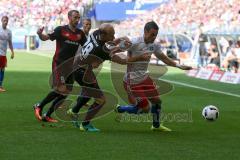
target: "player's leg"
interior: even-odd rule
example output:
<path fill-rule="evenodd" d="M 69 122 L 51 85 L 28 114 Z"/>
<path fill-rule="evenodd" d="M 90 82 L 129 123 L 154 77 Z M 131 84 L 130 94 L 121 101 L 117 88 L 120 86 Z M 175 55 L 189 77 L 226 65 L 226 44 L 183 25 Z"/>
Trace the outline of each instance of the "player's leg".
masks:
<path fill-rule="evenodd" d="M 144 88 L 145 92 L 144 92 L 148 98 L 151 104 L 151 108 L 152 118 L 153 119 L 152 124 L 152 130 L 165 131 L 170 131 L 172 130 L 162 125 L 164 124 L 159 120 L 161 120 L 162 102 L 160 98 L 160 96 L 159 92 L 157 88 L 158 88 L 153 80 L 149 77 L 145 80 L 145 86 Z"/>
<path fill-rule="evenodd" d="M 33 108 L 34 108 L 35 117 L 39 120 L 41 121 L 42 119 L 42 111 L 45 105 L 57 98 L 59 95 L 60 97 L 60 94 L 54 91 L 50 91 L 46 97 L 39 103 L 34 104 Z"/>
<path fill-rule="evenodd" d="M 172 130 L 164 126 L 162 122 L 160 121 L 161 119 L 162 103 L 159 97 L 154 97 L 156 98 L 151 98 L 150 100 L 152 104 L 152 106 L 151 111 L 153 120 L 151 129 L 154 131 L 168 131 L 166 132 L 172 131 Z"/>
<path fill-rule="evenodd" d="M 88 87 L 92 88 L 91 84 L 85 83 L 84 78 L 83 80 L 86 71 L 85 69 L 81 69 L 81 68 L 77 70 L 73 73 L 75 81 L 81 86 L 82 86 L 82 89 L 80 95 L 78 96 L 76 105 L 67 112 L 70 114 L 77 114 L 84 105 L 88 103 L 87 102 L 91 99 L 90 98 L 87 94 Z"/>
<path fill-rule="evenodd" d="M 7 60 L 6 56 L 0 56 L 0 92 L 5 92 L 6 91 L 3 87 L 3 82 L 4 78 L 5 68 L 7 64 Z"/>
<path fill-rule="evenodd" d="M 60 94 L 59 92 L 59 96 L 55 98 L 55 99 L 46 113 L 43 118 L 43 121 L 50 122 L 57 122 L 57 120 L 56 120 L 52 118 L 51 119 L 51 115 L 56 109 L 57 111 L 57 108 L 61 106 L 62 102 L 63 103 L 67 96 L 67 94 Z M 64 91 L 64 93 L 68 93 L 71 92 L 73 86 L 74 80 L 73 75 L 71 74 L 67 77 L 66 82 L 66 84 L 65 84 L 67 91 Z"/>
<path fill-rule="evenodd" d="M 35 117 L 39 120 L 41 121 L 42 119 L 42 111 L 45 105 L 56 99 L 57 97 L 61 96 L 61 92 L 59 92 L 60 89 L 58 88 L 64 88 L 60 86 L 66 85 L 65 84 L 64 77 L 60 75 L 62 75 L 62 74 L 61 70 L 55 68 L 57 68 L 54 62 L 53 61 L 52 70 L 52 76 L 51 74 L 52 82 L 51 80 L 52 84 L 51 85 L 53 90 L 49 92 L 45 98 L 39 103 L 34 104 L 33 108 L 34 108 Z"/>
<path fill-rule="evenodd" d="M 95 98 L 95 100 L 93 104 L 92 104 L 88 110 L 88 111 L 85 118 L 80 127 L 80 130 L 82 131 L 86 131 L 95 132 L 100 130 L 96 128 L 90 123 L 91 121 L 101 109 L 104 105 L 106 101 L 104 96 L 100 96 L 102 97 Z"/>
<path fill-rule="evenodd" d="M 52 103 L 50 107 L 46 113 L 42 116 L 42 121 L 48 122 L 52 122 L 54 123 L 59 121 L 51 117 L 51 114 L 63 103 L 67 96 L 63 95 L 59 95 Z"/>
<path fill-rule="evenodd" d="M 128 99 L 130 103 L 129 105 L 118 105 L 116 109 L 116 112 L 120 113 L 124 113 L 125 112 L 131 114 L 145 113 L 148 112 L 149 109 L 148 100 L 145 94 L 144 93 L 144 82 L 136 85 L 131 86 L 124 82 L 124 87 L 128 95 Z"/>
<path fill-rule="evenodd" d="M 159 128 L 160 124 L 160 121 L 161 107 L 162 109 L 161 104 L 162 104 L 161 100 L 157 97 L 155 98 L 151 98 L 150 100 L 152 104 L 151 109 L 152 116 L 153 120 L 152 125 L 154 128 Z"/>
<path fill-rule="evenodd" d="M 83 122 L 80 126 L 80 130 L 85 131 L 99 131 L 99 129 L 95 128 L 90 122 L 94 117 L 100 110 L 103 106 L 105 103 L 105 98 L 103 94 L 103 93 L 99 87 L 98 83 L 96 79 L 95 75 L 91 69 L 83 71 L 81 70 L 79 70 L 75 75 L 75 79 L 82 87 L 81 95 L 78 99 L 77 105 L 71 110 L 77 112 L 78 112 L 80 108 L 88 102 L 90 98 L 94 98 L 95 100 L 94 102 L 89 108 L 85 118 Z"/>
<path fill-rule="evenodd" d="M 3 82 L 5 69 L 4 68 L 0 68 L 0 92 L 4 92 L 6 90 L 2 88 L 4 87 L 2 86 Z"/>

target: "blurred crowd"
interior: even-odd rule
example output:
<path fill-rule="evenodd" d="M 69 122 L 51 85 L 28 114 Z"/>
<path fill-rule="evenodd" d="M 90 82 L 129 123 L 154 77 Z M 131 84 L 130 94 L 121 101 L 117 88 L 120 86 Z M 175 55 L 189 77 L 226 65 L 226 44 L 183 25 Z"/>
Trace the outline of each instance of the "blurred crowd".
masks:
<path fill-rule="evenodd" d="M 209 38 L 209 31 L 218 30 L 226 30 L 239 29 L 240 23 L 240 1 L 238 0 L 169 0 L 169 2 L 162 4 L 157 8 L 146 14 L 141 15 L 136 18 L 123 21 L 116 25 L 116 33 L 120 33 L 131 37 L 140 36 L 143 32 L 143 25 L 148 21 L 153 20 L 159 24 L 160 30 L 159 29 L 160 34 L 171 34 L 180 33 L 185 35 L 192 39 L 193 47 L 197 48 L 193 54 L 197 55 L 197 63 L 198 67 L 214 66 L 216 68 L 227 70 L 232 70 L 237 73 L 240 61 L 240 42 L 235 37 L 235 40 L 227 38 L 221 37 L 221 41 L 219 41 L 219 37 L 211 37 Z M 173 51 L 179 54 L 181 46 L 178 46 L 179 43 L 174 41 L 170 42 L 166 39 L 162 39 L 158 37 L 157 41 L 165 43 L 163 45 L 167 44 L 168 51 Z M 208 37 L 208 38 L 202 41 L 203 36 Z"/>
<path fill-rule="evenodd" d="M 224 36 L 218 37 L 211 36 L 213 37 L 207 37 L 207 35 L 203 35 L 203 36 L 199 38 L 199 48 L 198 67 L 209 67 L 218 70 L 231 71 L 235 73 L 236 73 L 240 72 L 239 63 L 240 65 L 240 39 L 232 39 L 234 38 L 227 36 L 229 37 Z"/>
<path fill-rule="evenodd" d="M 67 12 L 72 9 L 76 9 L 78 10 L 83 14 L 85 6 L 88 6 L 90 2 L 89 0 L 50 0 L 52 1 L 44 0 L 9 0 L 7 1 L 0 1 L 0 16 L 6 15 L 10 17 L 9 26 L 10 28 L 15 27 L 15 28 L 19 27 L 34 26 L 47 26 L 50 30 L 55 27 L 59 25 L 66 24 L 67 22 Z"/>
<path fill-rule="evenodd" d="M 229 39 L 222 37 L 219 44 L 212 38 L 202 41 L 202 35 L 208 35 L 208 31 L 214 30 L 217 28 L 224 28 L 228 30 L 232 28 L 239 28 L 240 24 L 240 0 L 170 0 L 160 5 L 159 7 L 147 13 L 134 18 L 123 21 L 115 25 L 117 36 L 126 36 L 133 37 L 140 36 L 143 32 L 143 27 L 146 22 L 153 20 L 159 24 L 160 30 L 160 34 L 179 33 L 184 34 L 192 40 L 196 52 L 199 56 L 198 61 L 199 68 L 208 64 L 213 64 L 225 70 L 227 70 L 232 67 L 239 68 L 240 56 L 240 41 L 236 40 L 233 41 Z M 31 26 L 32 27 L 46 26 L 46 31 L 51 30 L 57 26 L 62 25 L 67 23 L 67 12 L 72 9 L 78 9 L 83 16 L 88 8 L 91 8 L 93 3 L 112 2 L 135 2 L 139 1 L 143 2 L 147 0 L 53 0 L 49 1 L 45 0 L 9 0 L 7 1 L 0 1 L 0 16 L 6 15 L 10 17 L 9 22 L 9 27 L 14 28 Z M 166 39 L 157 38 L 157 41 L 167 46 L 169 54 L 173 56 L 177 52 L 183 52 L 181 44 L 177 41 L 171 40 L 171 42 Z M 180 57 L 175 55 L 176 59 Z"/>
<path fill-rule="evenodd" d="M 141 27 L 137 31 L 134 27 L 132 30 L 129 26 L 142 26 L 146 22 L 150 20 L 156 21 L 160 26 L 162 32 L 170 31 L 185 32 L 195 31 L 202 22 L 208 30 L 221 27 L 234 27 L 240 24 L 240 16 L 239 12 L 240 8 L 240 0 L 169 0 L 169 2 L 163 4 L 157 8 L 152 11 L 133 19 L 131 19 L 122 22 L 117 26 L 118 30 L 127 30 L 127 35 L 135 35 L 141 33 Z"/>

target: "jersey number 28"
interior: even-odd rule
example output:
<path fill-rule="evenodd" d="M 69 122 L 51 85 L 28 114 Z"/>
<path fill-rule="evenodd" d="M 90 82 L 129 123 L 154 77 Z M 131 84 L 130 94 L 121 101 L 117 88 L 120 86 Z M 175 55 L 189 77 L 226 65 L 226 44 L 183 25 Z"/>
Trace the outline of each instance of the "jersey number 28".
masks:
<path fill-rule="evenodd" d="M 88 38 L 88 40 L 84 45 L 82 49 L 81 59 L 86 59 L 91 51 L 92 51 L 93 47 L 94 47 L 92 41 L 91 43 L 90 38 Z"/>

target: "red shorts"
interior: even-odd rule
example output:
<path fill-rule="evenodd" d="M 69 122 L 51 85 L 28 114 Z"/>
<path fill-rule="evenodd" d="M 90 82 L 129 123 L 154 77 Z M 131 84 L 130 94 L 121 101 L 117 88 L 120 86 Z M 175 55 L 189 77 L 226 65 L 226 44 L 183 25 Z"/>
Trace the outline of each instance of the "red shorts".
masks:
<path fill-rule="evenodd" d="M 67 88 L 71 90 L 73 83 L 74 83 L 73 74 L 71 74 L 72 71 L 68 64 L 66 65 L 67 64 L 61 65 L 57 65 L 54 61 L 52 64 L 52 75 L 50 83 L 51 83 L 52 88 L 56 88 L 62 85 L 67 85 Z"/>
<path fill-rule="evenodd" d="M 124 87 L 128 94 L 128 98 L 130 103 L 135 104 L 137 100 L 141 100 L 143 104 L 138 106 L 142 108 L 144 108 L 148 103 L 147 99 L 148 100 L 152 101 L 154 99 L 159 99 L 159 93 L 157 89 L 157 87 L 153 80 L 149 77 L 148 76 L 145 80 L 138 84 L 130 85 L 126 84 L 128 83 L 124 81 Z"/>
<path fill-rule="evenodd" d="M 5 68 L 7 65 L 7 60 L 6 56 L 1 56 L 0 54 L 0 68 Z"/>

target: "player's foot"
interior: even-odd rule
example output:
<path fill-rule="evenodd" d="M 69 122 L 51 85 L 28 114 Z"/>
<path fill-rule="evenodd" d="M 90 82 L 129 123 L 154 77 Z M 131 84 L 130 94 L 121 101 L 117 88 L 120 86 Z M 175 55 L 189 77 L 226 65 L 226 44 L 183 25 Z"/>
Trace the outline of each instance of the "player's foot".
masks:
<path fill-rule="evenodd" d="M 153 126 L 152 125 L 151 130 L 156 131 L 169 132 L 173 131 L 171 129 L 166 127 L 161 124 L 159 127 L 155 127 Z"/>
<path fill-rule="evenodd" d="M 71 117 L 73 126 L 77 128 L 80 128 L 80 122 L 78 120 L 78 115 L 79 117 L 78 113 L 74 113 L 71 108 L 67 110 L 67 114 Z"/>
<path fill-rule="evenodd" d="M 119 110 L 120 105 L 118 104 L 114 110 L 116 113 L 120 113 Z"/>
<path fill-rule="evenodd" d="M 0 92 L 6 92 L 6 90 L 4 88 L 0 87 Z"/>
<path fill-rule="evenodd" d="M 100 130 L 94 127 L 92 124 L 84 125 L 81 124 L 79 129 L 81 130 L 79 131 L 83 131 L 94 132 L 99 132 Z"/>
<path fill-rule="evenodd" d="M 36 104 L 34 104 L 33 109 L 34 109 L 34 113 L 37 120 L 42 121 L 42 109 L 40 108 L 40 104 L 38 103 Z"/>
<path fill-rule="evenodd" d="M 49 116 L 43 115 L 42 120 L 43 121 L 45 122 L 56 123 L 59 121 L 55 119 L 54 119 Z"/>

